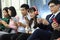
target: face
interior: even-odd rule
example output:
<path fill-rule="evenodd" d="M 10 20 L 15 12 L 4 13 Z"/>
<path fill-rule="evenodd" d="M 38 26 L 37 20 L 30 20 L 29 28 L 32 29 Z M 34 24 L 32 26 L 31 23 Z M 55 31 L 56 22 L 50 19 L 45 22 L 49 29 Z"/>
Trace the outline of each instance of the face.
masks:
<path fill-rule="evenodd" d="M 8 13 L 11 17 L 11 10 L 8 9 Z"/>
<path fill-rule="evenodd" d="M 50 3 L 49 6 L 52 13 L 56 13 L 59 9 L 59 5 L 55 5 L 54 3 Z"/>
<path fill-rule="evenodd" d="M 21 8 L 21 11 L 22 15 L 26 15 L 28 11 L 29 10 L 24 9 L 26 8 Z"/>
<path fill-rule="evenodd" d="M 30 17 L 33 18 L 35 17 L 35 12 L 31 12 L 33 13 L 30 13 Z"/>
<path fill-rule="evenodd" d="M 4 17 L 8 17 L 8 13 L 4 10 L 3 11 Z"/>

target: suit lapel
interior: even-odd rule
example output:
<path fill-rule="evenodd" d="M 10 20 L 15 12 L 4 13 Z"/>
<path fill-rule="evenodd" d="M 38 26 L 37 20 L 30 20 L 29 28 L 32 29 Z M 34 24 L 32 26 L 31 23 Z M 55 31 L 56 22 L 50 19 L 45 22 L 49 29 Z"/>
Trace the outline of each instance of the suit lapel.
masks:
<path fill-rule="evenodd" d="M 60 11 L 56 16 L 55 18 L 58 18 L 56 17 L 60 16 Z"/>

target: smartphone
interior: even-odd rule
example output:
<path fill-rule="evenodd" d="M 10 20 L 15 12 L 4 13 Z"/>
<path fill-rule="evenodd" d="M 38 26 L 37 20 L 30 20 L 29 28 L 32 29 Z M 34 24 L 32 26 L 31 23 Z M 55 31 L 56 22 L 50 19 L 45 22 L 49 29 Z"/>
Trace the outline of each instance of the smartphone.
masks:
<path fill-rule="evenodd" d="M 56 19 L 54 18 L 53 17 L 53 22 L 54 22 L 58 23 Z"/>
<path fill-rule="evenodd" d="M 12 17 L 10 18 L 16 22 L 18 22 L 18 20 L 14 17 Z"/>

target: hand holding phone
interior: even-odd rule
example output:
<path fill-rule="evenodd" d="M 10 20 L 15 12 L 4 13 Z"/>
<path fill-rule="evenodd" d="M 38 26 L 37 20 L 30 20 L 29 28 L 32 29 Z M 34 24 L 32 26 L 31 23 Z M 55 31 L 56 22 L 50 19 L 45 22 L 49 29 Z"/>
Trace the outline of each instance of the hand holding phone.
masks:
<path fill-rule="evenodd" d="M 56 19 L 54 18 L 53 17 L 53 22 L 54 22 L 58 23 Z"/>
<path fill-rule="evenodd" d="M 59 27 L 59 25 L 56 19 L 54 17 L 53 19 L 52 28 L 54 28 L 55 29 Z"/>
<path fill-rule="evenodd" d="M 52 28 L 55 30 L 60 30 L 60 25 L 54 17 L 53 19 Z"/>

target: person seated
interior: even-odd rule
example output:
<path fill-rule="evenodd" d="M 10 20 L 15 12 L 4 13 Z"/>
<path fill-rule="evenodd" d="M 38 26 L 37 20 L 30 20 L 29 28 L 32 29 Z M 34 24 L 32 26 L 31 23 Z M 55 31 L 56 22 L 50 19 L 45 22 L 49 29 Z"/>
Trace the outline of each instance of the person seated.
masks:
<path fill-rule="evenodd" d="M 22 17 L 21 15 L 18 19 L 20 20 L 17 21 L 14 19 L 16 15 L 15 13 L 16 13 L 15 9 L 11 7 L 9 7 L 8 11 L 10 16 L 13 15 L 10 20 L 11 21 L 13 22 L 10 22 L 10 24 L 5 26 L 9 26 L 10 28 L 17 29 L 15 30 L 19 33 L 12 33 L 14 34 L 10 36 L 11 35 L 9 34 L 6 35 L 10 35 L 7 37 L 11 36 L 9 37 L 13 40 L 13 39 L 16 40 L 16 38 L 22 34 L 22 33 L 26 33 L 26 29 L 25 31 L 26 26 L 26 22 L 25 17 L 28 17 L 28 14 L 27 16 L 29 7 L 27 4 L 23 4 L 21 5 L 21 9 Z M 14 25 L 16 21 L 17 25 Z M 11 23 L 14 22 L 14 24 Z M 6 38 L 5 36 L 4 38 Z M 12 20 L 13 20 L 14 21 L 12 21 Z M 6 23 L 5 22 L 5 24 L 6 24 Z"/>
<path fill-rule="evenodd" d="M 32 33 L 38 28 L 40 27 L 38 27 L 39 25 L 37 22 L 38 16 L 37 18 L 38 14 L 38 10 L 36 9 L 34 8 L 36 7 L 31 7 L 30 9 L 29 7 L 30 18 L 28 26 L 30 27 L 30 32 Z"/>
<path fill-rule="evenodd" d="M 30 20 L 25 16 L 26 23 L 26 27 L 27 27 L 26 33 L 23 33 L 18 36 L 17 40 L 27 40 L 27 39 L 34 31 L 38 26 L 36 25 L 38 25 L 37 22 L 37 17 L 38 13 L 36 9 L 33 7 L 29 8 L 29 10 Z M 14 38 L 14 40 L 15 40 L 15 39 Z"/>
<path fill-rule="evenodd" d="M 0 21 L 0 29 L 1 31 L 5 31 L 6 28 L 9 28 L 3 25 L 4 22 L 1 21 L 5 21 L 8 25 L 10 21 L 10 18 L 12 17 L 9 16 L 8 11 L 8 7 L 6 7 L 3 9 L 4 19 L 3 17 Z"/>
<path fill-rule="evenodd" d="M 16 34 L 17 34 L 17 30 L 18 26 L 17 25 L 18 19 L 16 15 L 17 15 L 16 12 L 15 8 L 12 6 L 11 5 L 8 9 L 8 13 L 11 18 L 10 19 L 9 24 L 8 24 L 4 21 L 2 21 L 4 26 L 10 28 L 11 28 L 11 30 L 9 34 L 5 34 L 1 36 L 1 39 L 4 40 L 4 39 L 7 40 L 11 40 L 11 37 Z"/>
<path fill-rule="evenodd" d="M 54 22 L 53 20 L 52 26 L 54 30 L 51 37 L 51 40 L 56 40 L 60 39 L 60 24 L 55 20 Z"/>
<path fill-rule="evenodd" d="M 21 10 L 21 16 L 19 17 L 18 28 L 18 32 L 25 33 L 26 33 L 26 27 L 27 23 L 25 18 L 27 18 L 29 20 L 30 19 L 29 16 L 28 12 L 29 6 L 28 4 L 22 4 L 20 8 Z"/>
<path fill-rule="evenodd" d="M 50 9 L 52 13 L 52 14 L 47 15 L 46 19 L 42 19 L 42 23 L 40 25 L 40 29 L 35 30 L 34 33 L 26 40 L 50 40 L 51 36 L 52 35 L 54 30 L 53 29 L 52 25 L 53 21 L 53 17 L 54 18 L 58 21 L 59 24 L 60 20 L 59 22 L 60 18 L 59 15 L 60 17 L 59 6 L 59 1 L 56 0 L 56 1 L 51 0 L 51 2 L 50 0 L 48 4 Z M 54 36 L 53 35 L 53 37 L 54 37 Z"/>
<path fill-rule="evenodd" d="M 12 6 L 10 6 L 8 10 L 9 14 L 11 17 L 9 24 L 9 28 L 13 28 L 12 29 L 11 33 L 16 33 L 17 31 L 18 26 L 17 23 L 19 21 L 19 17 L 17 15 L 15 8 Z"/>

